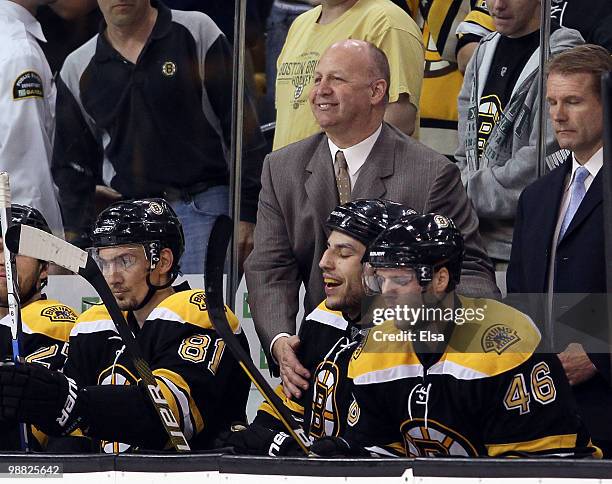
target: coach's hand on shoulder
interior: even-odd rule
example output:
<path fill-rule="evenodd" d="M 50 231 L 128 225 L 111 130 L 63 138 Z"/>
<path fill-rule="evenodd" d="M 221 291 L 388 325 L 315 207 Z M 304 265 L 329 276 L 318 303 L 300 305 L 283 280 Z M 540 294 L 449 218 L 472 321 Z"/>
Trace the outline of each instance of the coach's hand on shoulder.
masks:
<path fill-rule="evenodd" d="M 288 434 L 284 432 L 270 429 L 256 424 L 252 424 L 247 427 L 243 427 L 238 429 L 234 428 L 230 431 L 224 432 L 218 437 L 215 443 L 215 447 L 232 447 L 236 453 L 241 454 L 272 456 L 303 456 L 303 453 L 295 440 Z"/>
<path fill-rule="evenodd" d="M 74 381 L 58 371 L 52 371 L 38 364 L 26 363 L 15 364 L 13 361 L 0 363 L 0 419 L 4 421 L 12 421 L 29 423 L 37 425 L 42 431 L 50 435 L 66 435 L 73 431 L 79 424 L 77 408 L 78 400 L 78 389 Z"/>
<path fill-rule="evenodd" d="M 308 379 L 311 377 L 309 371 L 301 364 L 296 355 L 297 350 L 300 344 L 299 336 L 295 335 L 288 337 L 280 337 L 274 343 L 272 350 L 274 357 L 279 364 L 284 393 L 289 398 L 300 398 L 303 391 L 308 389 Z"/>

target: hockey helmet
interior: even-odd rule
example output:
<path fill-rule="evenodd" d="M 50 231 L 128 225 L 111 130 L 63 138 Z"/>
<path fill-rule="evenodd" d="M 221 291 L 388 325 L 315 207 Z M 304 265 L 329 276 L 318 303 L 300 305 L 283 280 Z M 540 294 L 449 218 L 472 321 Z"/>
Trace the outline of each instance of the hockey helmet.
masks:
<path fill-rule="evenodd" d="M 367 247 L 385 229 L 395 220 L 402 216 L 415 215 L 416 211 L 405 205 L 388 200 L 380 199 L 358 199 L 338 206 L 332 211 L 327 220 L 326 224 L 329 229 L 341 232 L 360 241 Z"/>
<path fill-rule="evenodd" d="M 156 266 L 160 259 L 160 253 L 162 249 L 167 247 L 173 252 L 174 261 L 171 275 L 172 279 L 178 275 L 179 261 L 184 251 L 185 244 L 182 226 L 176 214 L 168 202 L 159 198 L 151 198 L 116 202 L 100 213 L 94 224 L 91 234 L 91 238 L 94 248 L 98 248 L 130 244 L 142 244 L 152 269 Z"/>
<path fill-rule="evenodd" d="M 11 204 L 11 215 L 12 223 L 18 225 L 27 225 L 44 231 L 52 234 L 52 232 L 47 222 L 41 212 L 35 208 L 29 206 L 18 204 Z"/>
<path fill-rule="evenodd" d="M 453 290 L 459 282 L 464 253 L 464 245 L 463 236 L 450 218 L 439 214 L 430 213 L 417 216 L 403 217 L 383 232 L 370 246 L 366 254 L 366 264 L 372 268 L 394 268 L 405 267 L 414 269 L 418 282 L 422 287 L 426 287 L 432 280 L 434 273 L 443 266 L 448 269 L 450 277 L 447 291 Z"/>

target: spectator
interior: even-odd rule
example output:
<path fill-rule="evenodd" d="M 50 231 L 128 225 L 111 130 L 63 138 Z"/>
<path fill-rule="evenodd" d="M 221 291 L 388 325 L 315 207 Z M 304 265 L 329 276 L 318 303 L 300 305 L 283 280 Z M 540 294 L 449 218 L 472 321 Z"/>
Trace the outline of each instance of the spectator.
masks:
<path fill-rule="evenodd" d="M 483 38 L 467 68 L 458 101 L 459 119 L 459 145 L 455 156 L 461 170 L 462 180 L 479 217 L 482 237 L 489 255 L 499 270 L 504 270 L 509 262 L 515 211 L 520 193 L 536 177 L 538 134 L 538 81 L 540 0 L 488 0 L 488 6 L 497 31 Z M 554 25 L 550 39 L 552 55 L 583 42 L 578 32 Z M 556 143 L 549 127 L 547 131 L 547 153 L 555 152 Z"/>
<path fill-rule="evenodd" d="M 315 5 L 321 3 L 317 0 L 274 0 L 266 24 L 266 72 L 265 121 L 275 121 L 275 86 L 277 70 L 277 61 L 280 55 L 290 27 L 294 20 L 300 15 L 308 11 Z"/>
<path fill-rule="evenodd" d="M 435 0 L 431 2 L 415 2 L 407 0 L 411 15 L 422 30 L 426 49 L 425 54 L 425 69 L 419 109 L 420 119 L 420 129 L 419 140 L 431 148 L 452 159 L 457 147 L 457 99 L 463 80 L 461 65 L 465 58 L 469 59 L 480 38 L 489 33 L 493 28 L 492 21 L 486 13 L 486 5 L 484 1 L 464 0 L 458 3 L 445 0 Z M 468 27 L 458 40 L 455 34 L 458 25 L 465 20 L 462 24 Z"/>
<path fill-rule="evenodd" d="M 562 165 L 527 187 L 519 199 L 511 258 L 507 276 L 507 291 L 517 293 L 559 294 L 566 293 L 606 293 L 606 261 L 604 252 L 603 213 L 603 113 L 600 95 L 600 75 L 612 69 L 612 58 L 603 47 L 584 45 L 564 52 L 552 60 L 548 66 L 547 95 L 554 134 L 561 148 L 572 150 Z M 587 354 L 579 341 L 567 341 L 563 335 L 555 345 L 561 349 L 569 345 L 559 356 L 573 389 L 579 408 L 596 445 L 601 447 L 606 457 L 612 457 L 612 391 L 609 385 L 609 354 Z M 597 324 L 586 319 L 579 323 L 585 332 Z M 550 307 L 554 322 L 559 312 L 559 307 Z M 561 327 L 557 324 L 555 334 L 559 336 Z"/>
<path fill-rule="evenodd" d="M 369 41 L 384 51 L 391 65 L 391 81 L 389 87 L 389 102 L 384 120 L 410 135 L 418 128 L 418 110 L 423 73 L 424 54 L 421 34 L 417 26 L 407 13 L 387 0 L 349 0 L 342 2 L 322 0 L 321 5 L 299 16 L 291 26 L 277 64 L 276 91 L 276 128 L 273 146 L 275 150 L 317 133 L 320 128 L 308 108 L 308 95 L 314 79 L 314 71 L 323 51 L 335 42 L 349 38 Z"/>
<path fill-rule="evenodd" d="M 383 197 L 413 207 L 418 211 L 434 209 L 454 217 L 466 237 L 467 253 L 463 274 L 462 291 L 474 294 L 489 294 L 496 291 L 490 263 L 480 244 L 477 219 L 461 184 L 458 169 L 444 157 L 417 142 L 383 121 L 389 80 L 388 62 L 383 52 L 372 44 L 359 40 L 347 40 L 334 44 L 326 50 L 313 73 L 314 85 L 309 98 L 312 111 L 323 132 L 267 155 L 264 165 L 254 250 L 245 265 L 251 308 L 257 332 L 273 369 L 279 361 L 284 381 L 303 389 L 307 386 L 308 373 L 295 358 L 296 337 L 289 338 L 295 331 L 299 289 L 302 282 L 306 285 L 305 314 L 309 314 L 324 297 L 323 280 L 317 264 L 326 247 L 325 220 L 335 206 L 353 199 Z"/>
<path fill-rule="evenodd" d="M 186 239 L 186 251 L 180 264 L 186 273 L 202 273 L 209 233 L 217 215 L 228 211 L 228 169 L 225 156 L 230 144 L 231 118 L 231 54 L 225 37 L 211 20 L 202 13 L 172 11 L 156 0 L 136 0 L 129 5 L 113 6 L 111 0 L 98 0 L 104 19 L 100 33 L 68 57 L 58 80 L 57 134 L 53 162 L 53 174 L 60 191 L 60 198 L 70 241 L 82 241 L 93 216 L 94 187 L 100 177 L 122 196 L 131 198 L 161 196 L 169 201 L 182 221 Z M 246 154 L 243 162 L 240 243 L 242 256 L 249 252 L 256 212 L 263 143 L 253 108 L 247 96 L 245 107 Z"/>
<path fill-rule="evenodd" d="M 1 70 L 0 123 L 0 171 L 9 172 L 13 202 L 33 207 L 40 210 L 56 235 L 63 236 L 62 220 L 55 187 L 52 180 L 50 170 L 55 123 L 54 116 L 56 100 L 56 91 L 51 71 L 38 42 L 46 42 L 40 25 L 34 17 L 38 7 L 50 3 L 52 0 L 11 0 L 0 2 L 0 66 Z"/>

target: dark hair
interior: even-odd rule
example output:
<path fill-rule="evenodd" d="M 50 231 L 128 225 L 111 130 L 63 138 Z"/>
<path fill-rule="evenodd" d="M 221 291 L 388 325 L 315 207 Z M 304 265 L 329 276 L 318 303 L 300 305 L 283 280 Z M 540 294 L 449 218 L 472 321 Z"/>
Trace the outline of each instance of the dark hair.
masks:
<path fill-rule="evenodd" d="M 608 51 L 602 46 L 591 44 L 584 44 L 562 52 L 557 55 L 550 60 L 546 68 L 547 75 L 554 74 L 566 75 L 582 73 L 591 74 L 594 82 L 592 84 L 597 96 L 600 97 L 599 81 L 602 74 L 612 70 L 612 57 Z"/>

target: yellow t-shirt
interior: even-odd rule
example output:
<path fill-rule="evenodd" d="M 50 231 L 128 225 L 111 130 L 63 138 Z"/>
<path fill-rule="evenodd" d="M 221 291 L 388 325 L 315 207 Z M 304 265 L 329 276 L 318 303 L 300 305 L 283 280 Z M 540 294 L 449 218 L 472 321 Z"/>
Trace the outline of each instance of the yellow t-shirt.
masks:
<path fill-rule="evenodd" d="M 274 146 L 275 150 L 319 132 L 320 128 L 313 115 L 308 100 L 308 95 L 314 80 L 314 71 L 323 52 L 333 43 L 350 38 L 369 41 L 384 51 L 388 58 L 391 72 L 389 95 L 390 102 L 396 102 L 402 92 L 408 94 L 413 105 L 418 109 L 423 75 L 424 51 L 421 32 L 410 16 L 399 7 L 387 0 L 359 0 L 355 5 L 333 22 L 323 25 L 317 23 L 321 10 L 321 5 L 297 17 L 291 27 L 277 63 L 276 94 L 276 107 L 277 113 Z"/>

